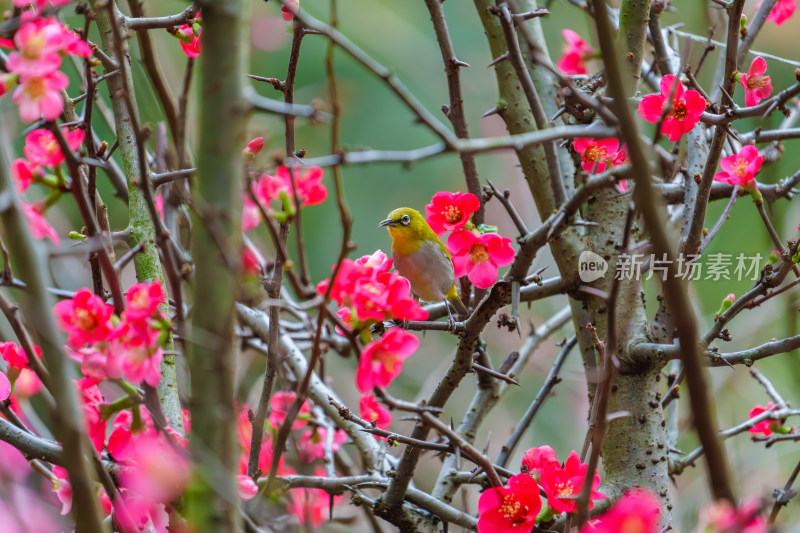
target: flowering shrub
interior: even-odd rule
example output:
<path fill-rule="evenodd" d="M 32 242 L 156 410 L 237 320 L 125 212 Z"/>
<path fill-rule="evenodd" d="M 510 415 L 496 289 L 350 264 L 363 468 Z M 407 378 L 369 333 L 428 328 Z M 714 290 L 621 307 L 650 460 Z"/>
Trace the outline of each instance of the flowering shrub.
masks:
<path fill-rule="evenodd" d="M 329 521 L 360 530 L 517 532 L 544 531 L 652 533 L 671 528 L 702 533 L 756 533 L 791 528 L 797 466 L 761 468 L 756 484 L 746 475 L 764 454 L 800 441 L 795 409 L 780 394 L 792 376 L 760 361 L 797 349 L 797 337 L 780 338 L 772 298 L 791 296 L 800 250 L 791 208 L 780 207 L 800 186 L 794 153 L 800 84 L 779 39 L 763 40 L 763 30 L 793 20 L 797 0 L 688 2 L 591 0 L 542 4 L 483 0 L 454 17 L 449 3 L 425 2 L 429 17 L 390 18 L 386 2 L 249 5 L 241 0 L 187 2 L 178 13 L 147 14 L 154 2 L 8 0 L 0 29 L 0 96 L 6 95 L 0 142 L 0 532 L 237 533 L 242 530 L 325 531 Z M 748 372 L 771 403 L 739 402 Z M 684 17 L 705 9 L 713 33 L 694 36 Z M 692 284 L 703 264 L 715 286 Z M 582 451 L 558 457 L 554 449 L 583 442 Z M 484 57 L 494 80 L 468 67 Z M 720 273 L 726 255 L 737 262 L 733 277 Z M 734 206 L 743 191 L 754 197 L 754 207 Z M 748 272 L 738 248 L 755 252 Z M 750 227 L 738 214 L 756 208 Z M 530 438 L 547 444 L 521 452 Z M 377 44 L 391 69 L 372 55 Z M 739 435 L 739 447 L 720 442 Z"/>

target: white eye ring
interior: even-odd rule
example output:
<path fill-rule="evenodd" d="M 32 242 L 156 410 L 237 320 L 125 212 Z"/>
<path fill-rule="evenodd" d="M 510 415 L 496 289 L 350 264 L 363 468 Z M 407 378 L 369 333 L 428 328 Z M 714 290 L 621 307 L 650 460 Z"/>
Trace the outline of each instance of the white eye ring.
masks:
<path fill-rule="evenodd" d="M 409 215 L 403 215 L 401 219 L 401 223 L 404 225 L 408 225 L 410 223 L 410 219 Z"/>

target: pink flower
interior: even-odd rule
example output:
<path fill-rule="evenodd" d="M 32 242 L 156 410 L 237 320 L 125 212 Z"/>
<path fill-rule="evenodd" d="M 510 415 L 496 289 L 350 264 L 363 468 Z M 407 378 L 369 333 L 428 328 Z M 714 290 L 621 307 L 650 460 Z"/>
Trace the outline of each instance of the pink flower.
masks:
<path fill-rule="evenodd" d="M 264 273 L 264 259 L 255 247 L 245 244 L 242 248 L 242 255 L 241 259 L 242 265 L 242 271 L 244 275 L 250 278 L 260 278 Z"/>
<path fill-rule="evenodd" d="M 765 419 L 759 422 L 750 428 L 749 432 L 753 434 L 762 434 L 767 437 L 771 435 L 775 429 L 781 426 L 780 422 L 776 420 Z M 749 413 L 749 418 L 753 419 L 767 411 L 773 410 L 775 406 L 772 402 L 769 402 L 766 407 L 757 404 Z"/>
<path fill-rule="evenodd" d="M 288 0 L 287 3 L 282 5 L 281 8 L 282 16 L 284 20 L 288 21 L 293 19 L 295 14 L 299 8 L 300 0 Z"/>
<path fill-rule="evenodd" d="M 634 489 L 622 496 L 607 512 L 588 522 L 581 528 L 580 533 L 658 533 L 660 529 L 659 525 L 660 503 L 657 497 L 648 491 Z"/>
<path fill-rule="evenodd" d="M 248 501 L 254 497 L 258 492 L 258 487 L 252 478 L 251 478 L 246 475 L 237 475 L 238 492 L 240 500 Z"/>
<path fill-rule="evenodd" d="M 78 391 L 82 406 L 83 417 L 86 425 L 86 429 L 91 442 L 99 454 L 104 447 L 107 423 L 101 415 L 100 408 L 104 403 L 102 395 L 97 385 L 97 381 L 90 378 L 82 378 L 74 383 Z"/>
<path fill-rule="evenodd" d="M 85 345 L 108 340 L 112 332 L 110 319 L 113 312 L 113 307 L 104 303 L 102 299 L 85 288 L 77 290 L 72 300 L 65 300 L 57 303 L 54 307 L 54 311 L 59 327 L 68 333 L 68 343 L 75 348 L 79 348 Z"/>
<path fill-rule="evenodd" d="M 0 401 L 4 401 L 8 399 L 11 393 L 11 384 L 8 378 L 4 373 L 0 372 Z"/>
<path fill-rule="evenodd" d="M 147 432 L 137 437 L 133 452 L 129 459 L 130 467 L 123 467 L 119 475 L 121 485 L 144 502 L 153 505 L 159 503 L 167 503 L 182 493 L 188 481 L 191 470 L 187 459 L 167 441 L 163 435 L 155 432 Z"/>
<path fill-rule="evenodd" d="M 378 427 L 384 428 L 391 424 L 392 418 L 391 413 L 376 400 L 374 394 L 370 393 L 368 394 L 362 394 L 359 404 L 360 414 L 363 419 L 374 424 Z"/>
<path fill-rule="evenodd" d="M 195 25 L 184 24 L 179 27 L 176 36 L 180 41 L 180 45 L 185 55 L 191 58 L 195 58 L 199 56 L 202 50 L 202 43 L 201 39 L 202 33 L 202 27 Z"/>
<path fill-rule="evenodd" d="M 41 381 L 34 371 L 28 368 L 26 368 L 19 371 L 19 373 L 14 382 L 14 395 L 19 398 L 28 398 L 38 393 L 41 389 L 43 385 Z"/>
<path fill-rule="evenodd" d="M 629 156 L 626 144 L 622 144 L 618 153 L 613 162 L 613 166 L 618 166 L 626 164 L 630 162 Z M 628 179 L 622 179 L 617 182 L 615 188 L 621 193 L 627 192 L 628 188 Z"/>
<path fill-rule="evenodd" d="M 159 279 L 149 283 L 137 283 L 129 289 L 126 295 L 126 301 L 125 320 L 137 320 L 149 318 L 156 314 L 160 305 L 164 304 L 165 300 L 165 296 Z"/>
<path fill-rule="evenodd" d="M 429 314 L 411 297 L 410 282 L 395 272 L 387 272 L 391 265 L 391 260 L 379 250 L 371 256 L 365 256 L 356 261 L 344 258 L 330 291 L 330 297 L 340 305 L 351 307 L 350 316 L 361 322 L 372 320 L 380 321 L 392 319 L 409 320 L 425 320 Z M 331 282 L 329 278 L 316 285 L 318 293 L 325 294 Z"/>
<path fill-rule="evenodd" d="M 48 237 L 57 247 L 60 245 L 58 234 L 52 226 L 48 223 L 43 214 L 43 210 L 46 205 L 42 202 L 38 202 L 31 204 L 20 200 L 20 206 L 26 218 L 30 232 L 35 239 L 42 240 Z"/>
<path fill-rule="evenodd" d="M 49 5 L 51 5 L 55 7 L 59 7 L 68 4 L 73 0 L 14 0 L 15 7 L 26 8 L 32 6 L 35 13 L 38 13 L 44 9 Z"/>
<path fill-rule="evenodd" d="M 549 446 L 543 446 L 538 448 L 532 448 L 526 451 L 522 460 L 522 465 L 535 479 L 540 480 L 543 470 L 560 466 L 557 460 L 555 451 Z"/>
<path fill-rule="evenodd" d="M 147 434 L 155 433 L 154 425 L 150 416 L 146 409 L 135 408 L 138 409 L 138 418 L 134 418 L 132 411 L 128 410 L 124 410 L 119 412 L 114 420 L 112 432 L 109 436 L 107 447 L 108 451 L 116 461 L 121 462 L 125 461 L 134 456 L 135 449 L 139 441 L 139 436 Z"/>
<path fill-rule="evenodd" d="M 376 386 L 386 387 L 402 372 L 402 362 L 413 354 L 419 345 L 419 339 L 399 328 L 393 328 L 380 339 L 369 343 L 362 351 L 359 362 L 356 378 L 358 389 L 362 392 L 368 392 Z"/>
<path fill-rule="evenodd" d="M 120 378 L 124 375 L 121 366 L 121 361 L 117 358 L 111 357 L 104 351 L 98 349 L 93 346 L 88 346 L 76 349 L 66 345 L 65 352 L 68 357 L 80 364 L 81 371 L 84 375 L 93 379 L 102 381 L 111 378 Z"/>
<path fill-rule="evenodd" d="M 34 176 L 34 167 L 26 159 L 18 158 L 11 164 L 11 174 L 16 186 L 18 192 L 20 193 L 25 191 L 32 183 Z"/>
<path fill-rule="evenodd" d="M 54 465 L 52 472 L 51 480 L 53 484 L 53 491 L 55 492 L 58 499 L 62 503 L 61 515 L 65 515 L 69 513 L 72 507 L 72 500 L 73 496 L 71 484 L 66 469 L 58 465 Z"/>
<path fill-rule="evenodd" d="M 269 422 L 272 427 L 276 429 L 280 428 L 287 415 L 289 409 L 296 397 L 296 393 L 292 391 L 277 391 L 272 394 L 270 401 L 270 406 L 271 410 L 268 417 Z M 311 410 L 308 401 L 304 401 L 295 419 L 292 424 L 292 429 L 299 429 L 305 427 L 310 417 Z"/>
<path fill-rule="evenodd" d="M 647 122 L 654 123 L 661 121 L 665 108 L 669 105 L 669 111 L 665 117 L 661 126 L 661 133 L 666 136 L 673 142 L 679 140 L 682 135 L 689 132 L 699 121 L 702 114 L 705 110 L 707 102 L 696 90 L 685 90 L 679 79 L 673 75 L 666 75 L 662 77 L 660 88 L 660 94 L 653 94 L 645 96 L 639 104 L 638 111 L 641 117 Z"/>
<path fill-rule="evenodd" d="M 30 369 L 28 356 L 22 348 L 11 342 L 0 343 L 0 353 L 3 359 L 8 365 L 8 376 L 14 383 L 14 393 L 17 398 L 22 397 L 26 398 L 34 395 L 38 393 L 42 386 L 42 382 L 34 372 Z M 41 359 L 42 355 L 42 350 L 37 346 L 33 346 L 35 356 Z M 2 383 L 0 383 L 0 396 L 2 396 Z"/>
<path fill-rule="evenodd" d="M 446 192 L 437 192 L 433 197 L 431 203 L 425 206 L 425 211 L 427 215 L 427 222 L 436 233 L 440 235 L 447 231 L 454 231 L 462 229 L 469 221 L 470 216 L 480 209 L 480 200 L 473 194 L 459 192 L 454 193 Z"/>
<path fill-rule="evenodd" d="M 261 222 L 262 216 L 259 207 L 252 200 L 248 194 L 243 194 L 243 208 L 241 230 L 245 232 L 258 226 Z"/>
<path fill-rule="evenodd" d="M 69 81 L 68 76 L 57 70 L 38 77 L 29 77 L 22 80 L 20 85 L 16 88 L 13 94 L 13 101 L 17 106 L 21 119 L 26 122 L 34 122 L 41 119 L 48 121 L 56 120 L 63 111 L 64 102 L 61 91 L 67 88 Z"/>
<path fill-rule="evenodd" d="M 116 498 L 114 502 L 114 521 L 122 531 L 131 532 L 154 533 L 169 533 L 169 515 L 163 503 L 152 503 L 150 498 L 143 498 L 141 494 L 134 493 L 126 488 L 120 488 L 120 498 Z M 124 513 L 117 510 L 124 507 Z"/>
<path fill-rule="evenodd" d="M 562 34 L 566 41 L 564 48 L 563 54 L 557 65 L 560 70 L 565 74 L 570 75 L 581 75 L 587 73 L 585 61 L 591 58 L 594 53 L 594 49 L 590 46 L 575 32 L 568 29 L 563 29 Z"/>
<path fill-rule="evenodd" d="M 778 0 L 772 9 L 767 18 L 768 21 L 772 21 L 777 25 L 781 25 L 791 17 L 797 8 L 797 0 Z M 757 5 L 757 9 L 760 9 L 763 0 Z"/>
<path fill-rule="evenodd" d="M 515 255 L 510 239 L 491 233 L 484 234 L 479 236 L 468 230 L 461 230 L 450 234 L 447 245 L 452 256 L 456 277 L 467 275 L 469 279 L 476 287 L 484 289 L 491 287 L 496 281 L 498 276 L 498 267 L 506 266 L 512 263 Z"/>
<path fill-rule="evenodd" d="M 4 361 L 12 368 L 21 370 L 29 367 L 29 359 L 27 354 L 23 348 L 12 342 L 0 342 L 0 353 Z M 33 346 L 34 353 L 40 360 L 42 357 L 42 350 L 37 346 Z"/>
<path fill-rule="evenodd" d="M 575 151 L 581 154 L 582 166 L 583 170 L 590 173 L 600 173 L 606 170 L 607 166 L 613 166 L 618 155 L 619 151 L 619 141 L 616 139 L 601 139 L 597 140 L 592 138 L 575 138 L 573 144 Z"/>
<path fill-rule="evenodd" d="M 762 513 L 762 503 L 756 499 L 750 499 L 741 504 L 738 508 L 733 507 L 730 502 L 723 500 L 716 501 L 708 505 L 701 510 L 697 533 L 766 533 L 770 527 L 767 519 Z"/>
<path fill-rule="evenodd" d="M 251 140 L 243 151 L 243 153 L 247 158 L 252 159 L 262 150 L 264 143 L 264 137 L 258 137 Z"/>
<path fill-rule="evenodd" d="M 577 453 L 573 450 L 562 468 L 557 466 L 545 467 L 542 473 L 540 482 L 548 497 L 548 503 L 555 512 L 577 512 L 577 502 L 576 497 L 581 493 L 589 465 L 581 463 Z M 590 510 L 593 506 L 593 500 L 606 498 L 606 496 L 596 490 L 600 483 L 600 476 L 595 474 L 592 484 L 592 488 L 589 505 Z"/>
<path fill-rule="evenodd" d="M 136 384 L 144 382 L 153 387 L 157 386 L 160 381 L 161 375 L 160 364 L 163 358 L 163 353 L 158 343 L 161 331 L 152 329 L 145 321 L 130 321 L 126 319 L 114 330 L 108 352 L 110 358 L 119 359 L 125 377 Z"/>
<path fill-rule="evenodd" d="M 478 533 L 515 533 L 532 530 L 542 506 L 538 485 L 535 479 L 528 474 L 523 473 L 509 478 L 506 486 L 489 488 L 481 494 L 478 506 L 479 518 L 477 526 Z"/>
<path fill-rule="evenodd" d="M 300 460 L 309 463 L 315 460 L 324 458 L 327 435 L 328 430 L 324 427 L 316 427 L 318 428 L 305 430 L 301 435 L 300 439 L 296 444 L 297 449 Z M 348 439 L 347 434 L 342 430 L 335 430 L 332 445 L 332 452 L 335 453 Z"/>
<path fill-rule="evenodd" d="M 16 50 L 8 54 L 7 67 L 9 72 L 17 73 L 24 78 L 31 77 L 38 77 L 52 73 L 58 70 L 62 62 L 60 54 L 63 47 L 63 34 L 66 30 L 63 25 L 53 18 L 38 18 L 22 23 L 19 29 L 14 35 L 14 43 Z"/>
<path fill-rule="evenodd" d="M 759 154 L 758 149 L 752 145 L 744 145 L 739 153 L 721 159 L 720 165 L 723 170 L 715 174 L 713 180 L 728 183 L 732 185 L 740 185 L 746 188 L 752 188 L 755 184 L 755 176 L 759 171 L 764 161 L 765 157 Z"/>
<path fill-rule="evenodd" d="M 292 184 L 292 174 L 294 178 L 294 184 L 301 201 L 301 206 L 308 206 L 322 203 L 327 197 L 327 189 L 321 182 L 323 178 L 323 168 L 314 166 L 310 167 L 293 166 L 291 174 L 286 166 L 281 165 L 276 170 L 275 176 L 263 174 L 256 185 L 257 197 L 266 199 L 265 203 L 271 200 L 280 200 L 282 194 L 290 199 L 294 198 L 294 190 Z"/>
<path fill-rule="evenodd" d="M 322 489 L 314 489 L 300 488 L 288 491 L 289 499 L 287 506 L 287 512 L 295 517 L 301 525 L 306 526 L 308 530 L 315 531 L 326 521 L 329 515 L 329 510 L 331 502 L 331 497 L 327 492 Z M 314 473 L 315 477 L 327 477 L 323 468 L 317 468 Z M 333 505 L 338 505 L 344 496 L 333 496 Z"/>
<path fill-rule="evenodd" d="M 745 102 L 746 106 L 755 106 L 762 100 L 770 96 L 773 90 L 770 76 L 765 76 L 767 65 L 765 60 L 760 57 L 755 57 L 752 62 L 747 72 L 739 76 L 740 82 L 745 91 Z"/>
<path fill-rule="evenodd" d="M 65 161 L 65 157 L 54 134 L 50 131 L 46 129 L 38 128 L 30 132 L 27 136 L 25 141 L 24 152 L 32 164 L 36 165 L 52 167 L 56 166 Z M 77 129 L 70 131 L 66 128 L 63 128 L 63 133 L 69 147 L 74 151 L 80 146 L 84 139 L 84 134 L 83 130 Z"/>
<path fill-rule="evenodd" d="M 392 268 L 393 260 L 380 250 L 376 250 L 373 254 L 369 256 L 365 255 L 354 261 L 355 265 L 368 267 L 372 269 L 375 276 L 388 272 Z"/>

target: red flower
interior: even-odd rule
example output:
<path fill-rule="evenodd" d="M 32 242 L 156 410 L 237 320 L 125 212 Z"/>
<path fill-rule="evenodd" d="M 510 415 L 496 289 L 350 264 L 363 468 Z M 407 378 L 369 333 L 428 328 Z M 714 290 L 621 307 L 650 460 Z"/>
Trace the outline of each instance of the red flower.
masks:
<path fill-rule="evenodd" d="M 661 530 L 659 526 L 660 504 L 658 498 L 650 492 L 643 490 L 632 490 L 623 495 L 607 512 L 588 522 L 581 528 L 580 533 L 657 533 Z"/>
<path fill-rule="evenodd" d="M 477 287 L 483 289 L 489 288 L 496 282 L 498 275 L 498 267 L 509 265 L 513 261 L 515 253 L 511 245 L 511 240 L 492 233 L 483 234 L 479 236 L 468 230 L 461 230 L 451 234 L 448 240 L 447 246 L 452 256 L 456 278 L 467 275 L 470 281 Z"/>
<path fill-rule="evenodd" d="M 18 192 L 24 192 L 32 183 L 34 176 L 34 166 L 29 163 L 25 158 L 18 158 L 11 164 L 11 174 L 16 186 Z"/>
<path fill-rule="evenodd" d="M 473 194 L 459 192 L 454 193 L 446 192 L 437 192 L 433 197 L 431 203 L 425 206 L 425 211 L 427 215 L 427 222 L 436 233 L 440 235 L 447 231 L 455 231 L 463 228 L 469 220 L 470 216 L 480 208 L 480 200 Z"/>
<path fill-rule="evenodd" d="M 317 459 L 322 459 L 325 455 L 325 449 L 327 437 L 327 429 L 324 427 L 316 427 L 318 428 L 305 430 L 296 444 L 297 449 L 300 460 L 305 462 L 310 463 Z M 332 445 L 332 453 L 337 452 L 341 446 L 348 440 L 347 434 L 342 430 L 337 429 L 334 433 Z"/>
<path fill-rule="evenodd" d="M 732 506 L 730 502 L 722 500 L 711 503 L 701 510 L 697 532 L 705 533 L 766 533 L 769 528 L 769 523 L 766 517 L 761 513 L 762 503 L 757 499 L 751 499 L 744 502 L 737 508 Z"/>
<path fill-rule="evenodd" d="M 369 256 L 365 255 L 354 261 L 355 265 L 368 267 L 372 269 L 375 276 L 388 272 L 392 268 L 393 260 L 380 250 L 376 250 L 373 254 Z"/>
<path fill-rule="evenodd" d="M 14 383 L 14 391 L 15 397 L 29 397 L 38 393 L 42 386 L 42 382 L 34 372 L 30 369 L 28 357 L 24 350 L 19 346 L 11 342 L 0 343 L 0 353 L 8 366 L 8 376 Z M 42 351 L 38 346 L 34 346 L 33 349 L 36 357 L 42 359 Z M 0 383 L 0 397 L 2 394 L 2 383 Z"/>
<path fill-rule="evenodd" d="M 392 418 L 391 413 L 376 400 L 374 394 L 370 393 L 368 394 L 362 394 L 359 404 L 360 412 L 363 419 L 374 424 L 376 427 L 385 428 L 391 424 Z M 383 437 L 375 435 L 376 439 L 382 440 Z"/>
<path fill-rule="evenodd" d="M 20 117 L 25 122 L 34 122 L 41 119 L 50 121 L 58 118 L 63 112 L 64 102 L 62 92 L 69 84 L 69 78 L 59 70 L 41 76 L 24 78 L 14 91 L 12 98 L 13 102 L 17 105 Z"/>
<path fill-rule="evenodd" d="M 564 48 L 563 54 L 558 63 L 558 67 L 564 74 L 571 75 L 581 75 L 587 73 L 585 62 L 587 59 L 591 58 L 594 53 L 594 49 L 587 44 L 576 32 L 568 29 L 563 29 L 562 34 L 566 41 Z"/>
<path fill-rule="evenodd" d="M 158 307 L 165 302 L 165 296 L 159 279 L 149 283 L 137 283 L 129 289 L 126 295 L 126 303 L 125 318 L 128 320 L 137 320 L 149 318 L 158 312 Z"/>
<path fill-rule="evenodd" d="M 505 487 L 495 487 L 487 489 L 481 494 L 478 505 L 479 515 L 479 520 L 477 525 L 478 533 L 516 533 L 532 530 L 542 506 L 538 484 L 532 476 L 524 473 L 510 477 Z"/>
<path fill-rule="evenodd" d="M 58 233 L 49 223 L 44 216 L 43 212 L 46 207 L 46 203 L 42 201 L 31 204 L 21 200 L 20 205 L 27 222 L 32 236 L 36 239 L 41 240 L 48 237 L 57 247 L 60 245 Z"/>
<path fill-rule="evenodd" d="M 589 465 L 581 463 L 577 453 L 572 451 L 563 467 L 546 468 L 543 472 L 541 478 L 541 484 L 547 494 L 549 506 L 556 512 L 577 512 L 577 496 L 581 493 Z M 593 500 L 606 498 L 606 496 L 596 490 L 600 483 L 600 476 L 595 474 L 592 484 L 592 490 L 589 505 L 590 510 L 593 506 Z"/>
<path fill-rule="evenodd" d="M 180 40 L 180 44 L 183 51 L 188 57 L 193 58 L 198 57 L 202 50 L 202 26 L 200 22 L 201 12 L 198 13 L 193 24 L 184 24 L 179 26 L 175 36 Z"/>
<path fill-rule="evenodd" d="M 144 321 L 132 321 L 124 319 L 114 331 L 112 341 L 108 350 L 109 359 L 117 359 L 126 378 L 137 384 L 144 382 L 153 387 L 158 385 L 161 375 L 160 364 L 163 358 L 163 353 L 159 343 L 160 331 L 152 328 Z"/>
<path fill-rule="evenodd" d="M 762 434 L 767 437 L 771 435 L 776 428 L 780 426 L 778 421 L 766 419 L 759 422 L 750 428 L 749 432 L 753 434 Z M 749 413 L 749 418 L 752 419 L 767 411 L 771 411 L 775 407 L 773 403 L 769 402 L 766 407 L 757 404 Z"/>
<path fill-rule="evenodd" d="M 287 507 L 287 511 L 297 519 L 302 526 L 312 526 L 306 529 L 312 531 L 318 530 L 323 523 L 328 519 L 331 497 L 325 490 L 321 489 L 298 488 L 289 491 L 290 498 Z M 333 496 L 333 505 L 337 505 L 342 500 L 343 496 Z M 319 470 L 314 474 L 318 477 L 325 477 L 325 472 Z"/>
<path fill-rule="evenodd" d="M 137 436 L 133 452 L 129 459 L 131 468 L 122 468 L 119 476 L 121 486 L 137 495 L 141 502 L 151 505 L 169 502 L 182 493 L 188 481 L 191 471 L 188 461 L 162 434 L 152 431 Z"/>
<path fill-rule="evenodd" d="M 679 140 L 682 135 L 690 131 L 698 122 L 706 107 L 706 100 L 695 90 L 685 90 L 679 79 L 673 75 L 666 75 L 662 77 L 660 88 L 660 94 L 653 94 L 645 96 L 639 104 L 638 111 L 641 117 L 649 123 L 658 123 L 661 119 L 665 109 L 669 104 L 669 110 L 661 126 L 661 133 L 666 136 L 673 142 Z M 670 95 L 673 95 L 670 103 Z"/>
<path fill-rule="evenodd" d="M 272 396 L 270 400 L 270 406 L 271 410 L 268 417 L 269 422 L 272 427 L 276 429 L 280 428 L 287 415 L 289 409 L 296 397 L 296 393 L 292 391 L 276 391 Z M 306 426 L 311 412 L 310 406 L 308 402 L 304 401 L 292 425 L 292 429 L 299 429 Z"/>
<path fill-rule="evenodd" d="M 73 492 L 66 468 L 57 465 L 54 465 L 52 472 L 51 481 L 53 484 L 53 491 L 62 505 L 61 514 L 65 515 L 69 513 L 72 507 Z"/>
<path fill-rule="evenodd" d="M 767 17 L 767 20 L 772 21 L 777 25 L 781 25 L 791 17 L 797 8 L 797 0 L 778 0 Z M 756 9 L 760 9 L 763 0 L 757 5 Z"/>
<path fill-rule="evenodd" d="M 393 261 L 379 250 L 371 256 L 364 256 L 355 261 L 346 259 L 342 262 L 330 292 L 330 297 L 340 305 L 352 307 L 348 314 L 341 310 L 342 314 L 362 322 L 373 320 L 381 321 L 395 318 L 402 320 L 425 320 L 429 314 L 410 296 L 410 283 L 396 272 L 387 272 Z M 325 294 L 331 282 L 328 278 L 317 285 L 318 294 Z"/>
<path fill-rule="evenodd" d="M 541 479 L 542 472 L 546 469 L 554 467 L 561 467 L 557 460 L 555 451 L 549 446 L 543 446 L 538 448 L 532 448 L 526 451 L 523 457 L 522 466 L 536 479 Z"/>
<path fill-rule="evenodd" d="M 5 373 L 0 372 L 0 401 L 4 401 L 10 397 L 11 391 L 11 384 Z"/>
<path fill-rule="evenodd" d="M 137 442 L 140 435 L 156 432 L 152 419 L 146 409 L 139 409 L 140 418 L 138 421 L 134 419 L 133 413 L 129 410 L 120 411 L 114 420 L 113 428 L 108 440 L 107 449 L 116 461 L 126 461 L 134 455 Z"/>
<path fill-rule="evenodd" d="M 590 173 L 600 173 L 606 170 L 606 167 L 616 165 L 615 161 L 619 153 L 619 141 L 614 139 L 575 138 L 573 144 L 575 151 L 581 154 L 582 166 L 583 170 Z"/>
<path fill-rule="evenodd" d="M 307 167 L 293 166 L 291 174 L 286 166 L 281 165 L 276 170 L 275 176 L 263 174 L 256 184 L 256 194 L 262 202 L 267 203 L 271 200 L 280 200 L 282 193 L 290 199 L 294 198 L 294 191 L 295 187 L 303 207 L 322 203 L 327 197 L 327 188 L 321 182 L 323 178 L 323 169 L 317 166 Z M 294 188 L 292 184 L 292 175 L 294 179 Z"/>
<path fill-rule="evenodd" d="M 752 188 L 754 185 L 754 180 L 764 161 L 765 157 L 759 154 L 758 149 L 752 145 L 744 145 L 739 153 L 721 159 L 720 164 L 723 170 L 715 174 L 713 180 L 728 183 L 732 185 L 740 185 L 746 188 Z"/>
<path fill-rule="evenodd" d="M 766 61 L 760 57 L 755 57 L 751 63 L 747 73 L 740 74 L 739 79 L 742 86 L 745 90 L 745 102 L 746 106 L 755 106 L 763 99 L 769 97 L 773 90 L 770 77 L 765 75 L 767 68 Z"/>
<path fill-rule="evenodd" d="M 391 422 L 392 418 L 391 413 L 376 400 L 374 394 L 370 393 L 368 394 L 362 394 L 359 405 L 361 416 L 366 421 L 374 423 L 379 427 L 387 427 Z"/>
<path fill-rule="evenodd" d="M 299 8 L 300 0 L 288 0 L 287 3 L 282 5 L 281 8 L 282 16 L 284 20 L 288 21 L 293 19 L 295 14 Z"/>
<path fill-rule="evenodd" d="M 108 340 L 112 330 L 110 319 L 113 312 L 113 307 L 104 303 L 102 299 L 85 288 L 77 290 L 72 300 L 65 300 L 57 303 L 54 307 L 54 313 L 61 329 L 68 333 L 68 343 L 75 348 L 79 348 L 85 345 Z"/>
<path fill-rule="evenodd" d="M 413 335 L 399 328 L 393 328 L 379 340 L 370 342 L 362 351 L 356 376 L 356 381 L 358 388 L 361 392 L 367 392 L 376 386 L 386 387 L 402 372 L 402 362 L 413 354 L 419 345 L 419 339 Z"/>
<path fill-rule="evenodd" d="M 32 131 L 28 134 L 25 141 L 24 152 L 32 164 L 36 165 L 54 167 L 64 161 L 65 157 L 53 133 L 46 129 L 39 128 Z M 74 151 L 80 146 L 84 139 L 84 134 L 83 130 L 77 129 L 70 131 L 66 128 L 63 128 L 63 133 L 68 145 L 70 149 Z"/>
<path fill-rule="evenodd" d="M 105 441 L 107 421 L 101 416 L 100 409 L 104 402 L 96 380 L 89 378 L 82 378 L 74 383 L 78 390 L 82 405 L 83 416 L 88 434 L 91 442 L 99 454 L 102 451 Z"/>

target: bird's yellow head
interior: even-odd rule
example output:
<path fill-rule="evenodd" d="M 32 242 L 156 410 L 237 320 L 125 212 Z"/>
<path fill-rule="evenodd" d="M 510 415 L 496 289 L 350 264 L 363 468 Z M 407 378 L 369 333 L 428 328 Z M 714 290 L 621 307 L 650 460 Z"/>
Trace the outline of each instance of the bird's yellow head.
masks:
<path fill-rule="evenodd" d="M 393 210 L 389 213 L 386 219 L 379 224 L 379 228 L 386 226 L 393 240 L 407 241 L 436 240 L 438 238 L 422 215 L 422 214 L 413 209 L 404 207 Z"/>

